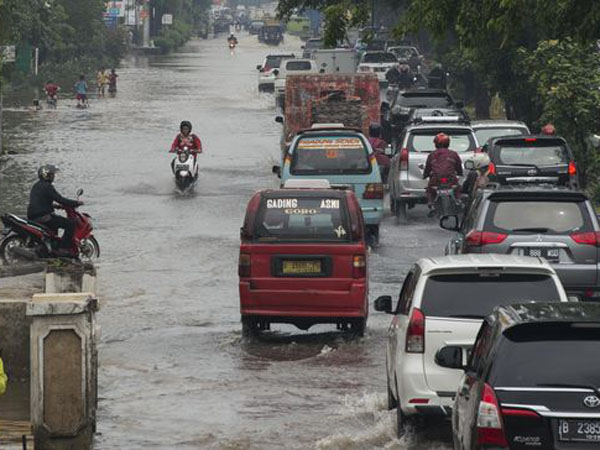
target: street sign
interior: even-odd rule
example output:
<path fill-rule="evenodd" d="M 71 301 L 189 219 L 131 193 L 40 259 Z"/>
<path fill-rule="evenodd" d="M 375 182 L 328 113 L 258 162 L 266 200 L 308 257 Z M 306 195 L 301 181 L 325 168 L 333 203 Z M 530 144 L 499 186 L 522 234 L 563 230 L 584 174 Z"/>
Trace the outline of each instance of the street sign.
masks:
<path fill-rule="evenodd" d="M 16 61 L 16 46 L 12 45 L 8 45 L 10 46 L 0 46 L 0 59 L 3 63 L 14 62 Z"/>
<path fill-rule="evenodd" d="M 125 13 L 125 1 L 106 1 L 106 9 L 104 13 L 104 17 L 124 17 Z"/>
<path fill-rule="evenodd" d="M 165 25 L 172 25 L 173 21 L 173 15 L 171 14 L 163 14 L 162 17 L 162 24 Z"/>

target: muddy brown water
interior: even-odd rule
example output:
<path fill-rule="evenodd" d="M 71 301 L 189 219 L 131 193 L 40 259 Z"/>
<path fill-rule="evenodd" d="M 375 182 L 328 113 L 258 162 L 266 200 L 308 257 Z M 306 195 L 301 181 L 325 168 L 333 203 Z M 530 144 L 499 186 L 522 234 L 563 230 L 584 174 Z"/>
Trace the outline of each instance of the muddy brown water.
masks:
<path fill-rule="evenodd" d="M 76 110 L 73 99 L 61 99 L 58 110 L 31 111 L 9 105 L 5 112 L 5 138 L 14 154 L 0 161 L 0 212 L 24 213 L 30 188 L 40 163 L 54 163 L 62 168 L 55 184 L 64 195 L 73 195 L 78 187 L 84 188 L 84 210 L 92 215 L 102 250 L 99 272 L 102 309 L 98 316 L 102 330 L 98 431 L 94 448 L 269 449 L 415 449 L 448 448 L 448 429 L 444 426 L 412 433 L 402 440 L 394 439 L 395 413 L 386 410 L 385 377 L 385 345 L 390 317 L 371 310 L 366 337 L 350 341 L 328 326 L 315 327 L 306 333 L 287 326 L 276 327 L 263 338 L 249 341 L 241 338 L 237 284 L 238 235 L 247 200 L 255 190 L 278 185 L 270 169 L 278 161 L 281 126 L 275 122 L 274 98 L 257 92 L 256 67 L 269 51 L 300 51 L 300 41 L 290 37 L 277 49 L 258 44 L 255 38 L 242 33 L 239 46 L 231 53 L 224 38 L 193 41 L 178 52 L 167 56 L 130 58 L 119 71 L 119 93 L 116 99 L 92 99 L 89 110 Z M 419 256 L 440 255 L 449 236 L 418 209 L 408 225 L 398 227 L 390 216 L 383 222 L 380 248 L 371 254 L 371 302 L 381 294 L 397 296 L 405 273 Z M 200 179 L 193 196 L 176 195 L 166 152 L 181 120 L 191 120 L 204 143 Z"/>

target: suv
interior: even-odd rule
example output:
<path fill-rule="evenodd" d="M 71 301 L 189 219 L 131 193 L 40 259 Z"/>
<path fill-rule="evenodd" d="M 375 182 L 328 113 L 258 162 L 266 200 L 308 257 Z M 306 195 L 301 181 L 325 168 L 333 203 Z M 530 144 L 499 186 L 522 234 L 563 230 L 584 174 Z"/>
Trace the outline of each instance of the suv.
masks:
<path fill-rule="evenodd" d="M 275 69 L 279 69 L 281 64 L 282 60 L 295 58 L 295 54 L 269 54 L 265 59 L 262 65 L 257 65 L 257 70 L 259 71 L 258 80 L 258 88 L 259 92 L 274 92 L 274 84 L 276 76 L 273 72 Z"/>
<path fill-rule="evenodd" d="M 280 68 L 273 71 L 276 77 L 274 81 L 274 87 L 276 99 L 276 106 L 283 107 L 285 102 L 286 78 L 288 75 L 295 74 L 299 74 L 297 75 L 318 73 L 318 69 L 315 61 L 311 59 L 288 59 L 283 61 Z"/>
<path fill-rule="evenodd" d="M 398 62 L 396 57 L 393 53 L 381 51 L 376 51 L 374 52 L 366 52 L 361 59 L 358 68 L 358 72 L 363 73 L 374 73 L 377 75 L 380 85 L 387 85 L 386 73 L 393 67 L 397 66 Z"/>
<path fill-rule="evenodd" d="M 588 298 L 600 297 L 600 285 L 598 277 L 600 256 L 600 229 L 594 208 L 584 193 L 562 188 L 518 188 L 504 187 L 498 190 L 485 190 L 477 192 L 461 223 L 456 216 L 444 216 L 440 222 L 441 228 L 459 232 L 446 247 L 446 254 L 469 253 L 495 253 L 541 257 L 547 259 L 557 272 L 568 294 Z"/>
<path fill-rule="evenodd" d="M 392 309 L 392 298 L 388 296 L 377 298 L 374 309 L 394 315 L 389 331 L 386 360 L 387 374 L 388 408 L 397 410 L 398 434 L 402 434 L 407 419 L 415 416 L 436 417 L 449 416 L 455 391 L 462 374 L 460 370 L 441 367 L 437 361 L 437 356 L 449 343 L 468 353 L 473 344 L 484 317 L 491 313 L 496 306 L 533 301 L 567 302 L 567 297 L 555 272 L 549 264 L 539 258 L 483 255 L 462 255 L 421 259 L 412 269 L 405 279 L 396 309 Z"/>
<path fill-rule="evenodd" d="M 381 121 L 385 139 L 389 142 L 395 141 L 403 130 L 407 123 L 412 109 L 417 108 L 448 109 L 464 109 L 463 102 L 455 102 L 451 95 L 445 90 L 439 89 L 424 89 L 402 90 L 395 88 L 389 89 L 386 93 L 386 98 L 381 104 L 382 114 Z"/>
<path fill-rule="evenodd" d="M 512 183 L 549 183 L 567 186 L 576 190 L 579 184 L 577 170 L 572 151 L 565 140 L 561 137 L 549 136 L 530 136 L 507 137 L 491 138 L 486 144 L 483 150 L 489 155 L 491 162 L 489 180 L 503 184 Z"/>
<path fill-rule="evenodd" d="M 323 48 L 324 42 L 322 38 L 311 38 L 302 46 L 303 52 L 302 58 L 308 59 L 312 59 L 316 50 Z"/>
<path fill-rule="evenodd" d="M 366 325 L 368 310 L 367 246 L 365 241 L 363 217 L 356 197 L 352 191 L 327 189 L 329 183 L 324 180 L 303 180 L 285 184 L 291 188 L 264 190 L 254 194 L 249 202 L 241 234 L 239 265 L 239 286 L 242 328 L 245 336 L 269 329 L 271 323 L 290 323 L 305 331 L 316 323 L 336 323 L 340 329 L 349 329 L 362 336 Z"/>
<path fill-rule="evenodd" d="M 442 131 L 450 137 L 450 148 L 459 154 L 463 162 L 473 155 L 478 146 L 478 142 L 472 129 L 468 123 L 463 122 L 457 117 L 431 117 L 422 118 L 421 122 L 407 126 L 399 138 L 398 143 L 400 149 L 392 159 L 388 180 L 390 187 L 390 203 L 392 212 L 397 216 L 400 221 L 407 221 L 407 209 L 427 202 L 426 189 L 428 181 L 423 179 L 423 174 L 427 158 L 435 149 L 433 141 L 435 136 Z"/>
<path fill-rule="evenodd" d="M 460 347 L 450 346 L 438 354 L 438 363 L 448 368 L 464 368 L 465 373 L 458 387 L 452 418 L 454 449 L 479 449 L 483 448 L 508 449 L 591 449 L 600 447 L 600 397 L 598 378 L 600 371 L 600 304 L 556 304 L 536 303 L 500 307 L 484 320 L 465 368 L 466 356 Z"/>

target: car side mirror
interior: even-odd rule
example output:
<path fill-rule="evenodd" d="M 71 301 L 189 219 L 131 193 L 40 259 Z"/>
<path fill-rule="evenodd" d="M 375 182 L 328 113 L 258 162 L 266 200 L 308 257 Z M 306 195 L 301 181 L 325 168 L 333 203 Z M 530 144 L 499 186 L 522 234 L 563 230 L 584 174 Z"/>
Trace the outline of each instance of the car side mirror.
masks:
<path fill-rule="evenodd" d="M 284 119 L 283 116 L 276 116 L 275 118 L 275 122 L 283 124 L 284 123 Z"/>
<path fill-rule="evenodd" d="M 473 170 L 475 167 L 474 161 L 470 160 L 466 160 L 464 164 L 464 168 L 467 170 Z"/>
<path fill-rule="evenodd" d="M 386 314 L 393 314 L 392 307 L 392 297 L 388 295 L 384 296 L 381 296 L 376 299 L 374 303 L 374 307 L 376 311 L 388 313 Z"/>
<path fill-rule="evenodd" d="M 257 65 L 256 68 L 256 69 L 260 71 L 262 68 L 262 66 L 261 65 Z"/>
<path fill-rule="evenodd" d="M 440 220 L 440 227 L 446 230 L 451 231 L 459 231 L 459 220 L 457 215 L 444 215 Z"/>
<path fill-rule="evenodd" d="M 78 189 L 76 193 L 77 197 L 79 197 L 84 194 L 82 193 L 84 192 L 83 189 L 79 188 L 81 189 Z"/>
<path fill-rule="evenodd" d="M 279 71 L 278 69 L 275 69 L 271 72 L 276 76 L 278 76 L 280 72 Z"/>
<path fill-rule="evenodd" d="M 465 108 L 464 107 L 464 102 L 462 101 L 457 101 L 455 104 L 456 108 L 461 109 Z"/>
<path fill-rule="evenodd" d="M 303 45 L 299 48 L 304 49 L 305 49 L 305 46 Z"/>
<path fill-rule="evenodd" d="M 278 176 L 278 178 L 281 178 L 281 166 L 275 165 L 273 166 L 272 167 L 272 173 Z"/>
<path fill-rule="evenodd" d="M 466 364 L 463 363 L 463 348 L 459 346 L 446 346 L 441 349 L 436 353 L 435 358 L 435 363 L 440 366 L 445 368 L 456 369 L 460 369 L 464 370 L 466 368 Z"/>

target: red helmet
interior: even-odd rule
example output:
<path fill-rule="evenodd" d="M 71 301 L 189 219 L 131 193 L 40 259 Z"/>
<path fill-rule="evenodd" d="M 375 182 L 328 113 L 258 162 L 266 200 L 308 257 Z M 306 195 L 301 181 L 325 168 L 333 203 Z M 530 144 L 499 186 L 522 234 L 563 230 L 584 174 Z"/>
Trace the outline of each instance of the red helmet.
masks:
<path fill-rule="evenodd" d="M 553 125 L 549 123 L 550 124 L 547 124 L 541 129 L 541 133 L 545 135 L 549 135 L 551 136 L 556 134 L 556 130 L 554 126 Z"/>
<path fill-rule="evenodd" d="M 434 139 L 434 143 L 436 148 L 448 148 L 450 144 L 450 137 L 444 133 L 440 133 L 436 135 Z"/>

